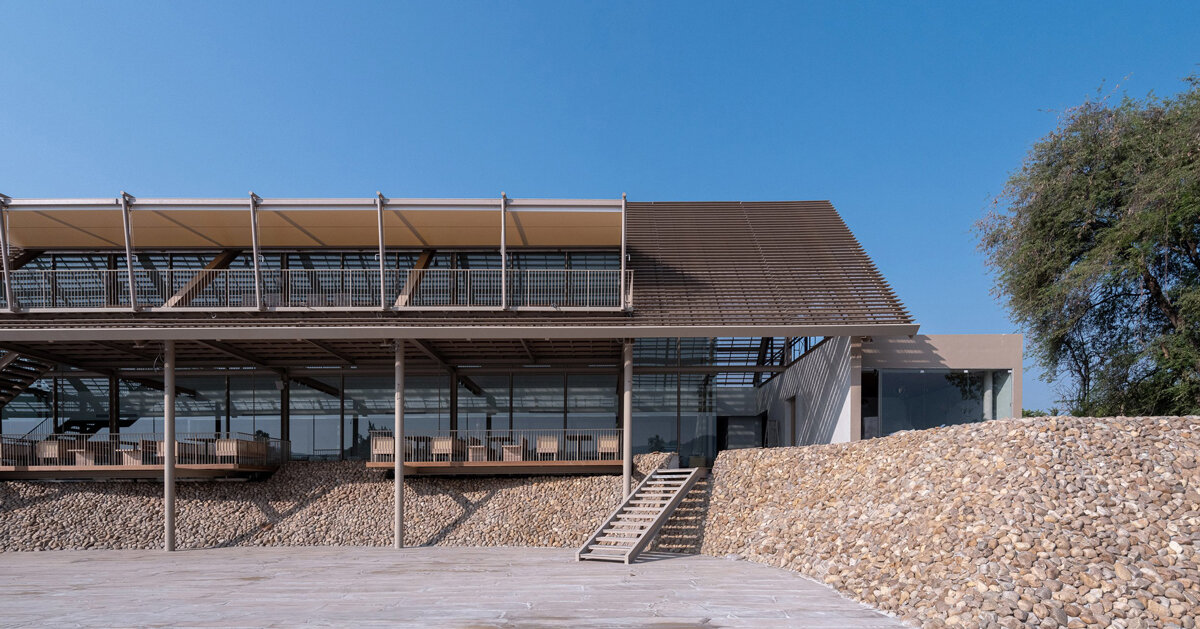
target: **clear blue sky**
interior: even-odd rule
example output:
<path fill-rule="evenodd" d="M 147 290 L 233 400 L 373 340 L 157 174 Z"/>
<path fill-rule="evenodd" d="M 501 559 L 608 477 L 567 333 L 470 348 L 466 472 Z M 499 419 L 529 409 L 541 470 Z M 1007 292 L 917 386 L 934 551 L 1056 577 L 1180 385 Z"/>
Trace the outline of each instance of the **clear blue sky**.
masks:
<path fill-rule="evenodd" d="M 1173 93 L 1200 62 L 1200 4 L 1193 2 L 938 3 L 450 2 L 397 3 L 217 2 L 0 2 L 0 191 L 13 196 L 109 196 L 121 190 L 147 196 L 329 196 L 444 196 L 615 197 L 625 191 L 635 200 L 831 199 L 927 333 L 1011 332 L 1015 330 L 994 298 L 971 229 L 1033 141 L 1054 128 L 1057 112 L 1117 83 L 1133 95 Z M 1056 396 L 1027 372 L 1025 406 L 1046 408 Z"/>

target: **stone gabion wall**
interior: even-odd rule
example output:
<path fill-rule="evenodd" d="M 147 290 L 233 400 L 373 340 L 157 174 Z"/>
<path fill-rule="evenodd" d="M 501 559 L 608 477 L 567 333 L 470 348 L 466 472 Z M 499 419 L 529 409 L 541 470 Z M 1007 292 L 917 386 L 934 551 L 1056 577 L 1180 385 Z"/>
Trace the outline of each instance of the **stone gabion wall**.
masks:
<path fill-rule="evenodd" d="M 848 595 L 922 626 L 1018 627 L 1194 627 L 1200 601 L 1200 418 L 1050 418 L 997 421 L 914 432 L 849 444 L 723 452 L 716 461 L 703 537 L 703 552 L 718 556 L 732 556 L 793 569 L 829 584 Z"/>
<path fill-rule="evenodd" d="M 177 543 L 180 548 L 242 546 L 391 545 L 393 486 L 382 471 L 368 470 L 362 462 L 291 462 L 262 482 L 180 482 L 177 486 Z M 409 477 L 405 482 L 406 545 L 517 546 L 579 546 L 618 502 L 621 477 L 603 476 L 484 477 Z M 138 482 L 0 482 L 0 551 L 97 548 L 156 548 L 162 545 L 162 483 Z M 665 464 L 672 455 L 658 453 L 635 456 L 637 478 Z"/>

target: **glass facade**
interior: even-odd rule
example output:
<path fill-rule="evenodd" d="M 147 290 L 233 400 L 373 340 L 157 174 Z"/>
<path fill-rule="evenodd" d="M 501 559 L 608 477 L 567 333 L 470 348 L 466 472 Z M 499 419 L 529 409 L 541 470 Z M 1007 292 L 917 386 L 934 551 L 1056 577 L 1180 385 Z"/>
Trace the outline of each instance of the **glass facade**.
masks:
<path fill-rule="evenodd" d="M 319 382 L 318 389 L 293 380 L 286 387 L 277 373 L 233 368 L 218 375 L 189 375 L 183 370 L 178 377 L 177 428 L 179 432 L 228 431 L 290 439 L 294 458 L 369 458 L 370 431 L 392 429 L 394 387 L 389 373 L 364 374 L 351 370 L 307 370 L 303 377 Z M 576 369 L 523 367 L 506 370 L 461 369 L 455 374 L 409 374 L 405 386 L 406 429 L 412 434 L 459 430 L 620 429 L 621 375 L 615 364 Z M 639 339 L 635 344 L 635 365 L 646 372 L 635 374 L 633 384 L 634 452 L 677 451 L 683 465 L 709 465 L 716 456 L 718 416 L 754 415 L 756 387 L 732 384 L 722 373 L 695 373 L 695 369 L 730 363 L 719 362 L 720 349 L 713 339 Z M 3 432 L 25 432 L 40 425 L 48 432 L 54 430 L 53 383 L 58 382 L 58 426 L 71 419 L 108 419 L 108 379 L 63 377 L 43 379 L 2 409 Z M 128 432 L 162 432 L 162 391 L 122 381 L 120 395 L 121 429 Z M 597 255 L 595 260 L 579 256 L 566 262 L 576 266 L 610 265 L 609 255 Z M 283 418 L 288 417 L 288 430 L 285 436 Z"/>
<path fill-rule="evenodd" d="M 864 373 L 862 400 L 864 438 L 883 436 L 905 430 L 916 430 L 948 425 L 979 422 L 987 419 L 1012 416 L 1012 373 L 1007 370 L 883 370 Z"/>

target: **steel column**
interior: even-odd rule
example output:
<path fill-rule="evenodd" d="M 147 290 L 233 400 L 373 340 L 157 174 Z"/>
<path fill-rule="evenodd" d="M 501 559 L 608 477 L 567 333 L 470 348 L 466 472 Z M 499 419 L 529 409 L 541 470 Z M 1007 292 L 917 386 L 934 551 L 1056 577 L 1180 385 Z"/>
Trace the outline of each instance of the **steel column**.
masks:
<path fill-rule="evenodd" d="M 136 284 L 134 276 L 132 250 L 133 246 L 131 233 L 130 206 L 133 197 L 124 191 L 121 191 L 121 203 L 127 278 L 131 310 L 136 311 L 138 307 Z"/>
<path fill-rule="evenodd" d="M 404 471 L 403 466 L 404 450 L 403 446 L 404 438 L 404 404 L 405 390 L 404 377 L 405 373 L 404 354 L 404 341 L 396 339 L 394 363 L 395 372 L 394 397 L 394 428 L 393 432 L 394 450 L 394 548 L 399 549 L 403 547 L 404 527 L 404 498 L 403 494 L 404 486 Z"/>
<path fill-rule="evenodd" d="M 626 193 L 622 193 L 621 204 L 621 229 L 619 277 L 619 288 L 620 292 L 619 297 L 622 309 L 626 309 L 631 305 L 626 302 L 626 201 Z"/>
<path fill-rule="evenodd" d="M 506 213 L 507 199 L 506 194 L 502 191 L 500 209 L 501 226 L 500 233 L 501 278 L 501 309 L 508 309 L 507 289 L 508 287 L 507 278 L 507 268 L 508 266 L 506 246 Z"/>
<path fill-rule="evenodd" d="M 16 308 L 14 301 L 14 293 L 12 289 L 10 263 L 10 252 L 7 221 L 8 217 L 7 202 L 7 197 L 0 195 L 0 257 L 2 257 L 4 286 L 6 303 L 9 312 L 15 312 Z"/>
<path fill-rule="evenodd" d="M 262 282 L 259 255 L 259 234 L 257 216 L 257 207 L 261 198 L 250 191 L 250 207 L 253 259 L 254 285 L 256 301 L 256 307 L 261 311 L 264 307 L 262 296 Z"/>
<path fill-rule="evenodd" d="M 176 358 L 174 341 L 167 339 L 164 343 L 163 391 L 164 397 L 164 429 L 163 448 L 165 452 L 160 453 L 163 459 L 164 505 L 164 551 L 175 551 L 175 475 L 176 441 L 175 418 L 175 372 Z"/>
<path fill-rule="evenodd" d="M 633 341 L 627 338 L 623 343 L 622 353 L 623 361 L 622 415 L 623 421 L 622 444 L 623 496 L 628 497 L 632 491 L 632 446 L 633 442 L 632 431 L 632 400 L 633 378 Z"/>
<path fill-rule="evenodd" d="M 385 268 L 385 253 L 384 214 L 385 197 L 378 191 L 375 202 L 377 211 L 377 218 L 379 267 L 380 277 L 379 281 L 380 297 L 380 304 L 381 310 L 388 310 L 386 295 Z"/>

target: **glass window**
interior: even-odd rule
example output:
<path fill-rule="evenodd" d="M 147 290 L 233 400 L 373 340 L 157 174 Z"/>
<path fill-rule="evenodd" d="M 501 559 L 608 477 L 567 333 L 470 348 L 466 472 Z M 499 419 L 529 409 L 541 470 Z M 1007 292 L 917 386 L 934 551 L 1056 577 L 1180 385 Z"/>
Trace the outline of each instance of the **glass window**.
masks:
<path fill-rule="evenodd" d="M 674 374 L 635 374 L 633 392 L 633 454 L 661 451 L 677 451 L 679 446 L 678 404 L 679 398 L 679 385 L 678 376 Z"/>
<path fill-rule="evenodd" d="M 713 380 L 711 376 L 690 374 L 679 376 L 679 433 L 680 437 L 679 448 L 680 464 L 687 466 L 695 466 L 706 465 L 716 454 L 716 416 L 714 410 Z"/>
<path fill-rule="evenodd" d="M 590 429 L 615 428 L 619 426 L 618 376 L 614 374 L 569 374 L 567 378 L 567 428 L 576 429 Z"/>
<path fill-rule="evenodd" d="M 561 429 L 564 425 L 564 376 L 560 373 L 552 374 L 513 374 L 513 428 L 519 430 L 550 429 Z"/>
<path fill-rule="evenodd" d="M 506 430 L 510 428 L 510 405 L 509 394 L 510 378 L 506 375 L 472 375 L 460 377 L 458 387 L 458 429 L 477 431 L 482 430 Z"/>
<path fill-rule="evenodd" d="M 369 432 L 375 430 L 392 430 L 394 426 L 394 385 L 393 378 L 385 376 L 372 376 L 346 375 L 345 380 L 345 409 L 348 458 L 363 459 L 369 457 Z M 406 432 L 413 430 L 406 426 Z M 409 418 L 406 414 L 406 425 Z M 409 378 L 407 384 L 413 379 Z"/>
<path fill-rule="evenodd" d="M 977 422 L 983 420 L 983 371 L 927 370 L 919 371 L 885 370 L 880 372 L 880 406 L 882 434 L 947 425 Z"/>

